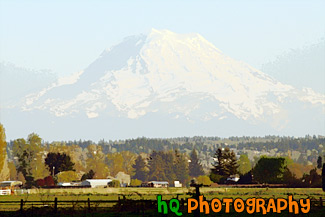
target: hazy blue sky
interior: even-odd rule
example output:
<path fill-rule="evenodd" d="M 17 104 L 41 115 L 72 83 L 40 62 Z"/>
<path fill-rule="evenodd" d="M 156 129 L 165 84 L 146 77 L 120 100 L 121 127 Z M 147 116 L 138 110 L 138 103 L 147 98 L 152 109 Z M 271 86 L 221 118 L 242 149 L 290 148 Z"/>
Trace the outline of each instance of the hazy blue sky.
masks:
<path fill-rule="evenodd" d="M 250 1 L 246 0 L 236 1 L 99 1 L 6 1 L 0 0 L 0 61 L 13 63 L 19 66 L 37 69 L 50 69 L 57 74 L 70 74 L 83 69 L 98 57 L 103 50 L 119 42 L 126 36 L 142 33 L 147 33 L 151 28 L 166 29 L 179 33 L 197 32 L 211 42 L 226 54 L 238 60 L 242 60 L 260 69 L 263 64 L 273 60 L 279 55 L 292 49 L 299 49 L 319 42 L 325 36 L 325 1 L 281 1 Z"/>
<path fill-rule="evenodd" d="M 33 75 L 41 78 L 29 82 L 25 77 L 32 77 L 30 72 L 34 70 L 47 69 L 59 75 L 68 75 L 84 69 L 96 59 L 105 49 L 122 41 L 124 37 L 150 32 L 151 28 L 160 29 L 167 29 L 177 33 L 199 33 L 227 55 L 237 60 L 241 60 L 256 68 L 260 69 L 279 80 L 297 87 L 311 87 L 318 92 L 325 94 L 325 0 L 319 0 L 286 0 L 273 0 L 265 1 L 261 0 L 191 1 L 187 0 L 177 1 L 140 1 L 136 0 L 124 1 L 104 1 L 95 0 L 83 1 L 77 0 L 35 1 L 0 0 L 0 67 L 8 62 L 20 67 L 33 70 L 21 70 L 25 76 L 19 76 L 21 84 L 14 78 L 0 80 L 8 86 L 15 90 L 22 89 L 24 85 L 33 87 L 45 80 L 38 74 Z M 29 121 L 25 121 L 24 125 L 16 124 L 26 117 L 34 121 L 27 113 L 18 117 L 10 109 L 4 113 L 0 113 L 6 118 L 3 122 L 7 127 L 9 134 L 8 138 L 14 138 L 25 135 L 34 129 L 42 134 L 56 136 L 52 132 L 52 125 L 43 127 L 33 122 L 36 127 L 32 128 Z M 56 127 L 57 132 L 67 133 L 72 137 L 78 138 L 83 134 L 76 130 L 75 136 L 62 128 L 67 123 L 58 121 Z M 312 122 L 313 126 L 304 132 L 318 133 L 319 129 L 324 129 L 324 125 L 317 125 Z M 5 85 L 0 85 L 0 93 L 5 95 L 9 88 L 4 89 Z M 308 117 L 299 118 L 307 123 Z M 40 121 L 43 125 L 43 116 L 39 115 Z M 78 125 L 69 121 L 73 128 Z M 104 130 L 107 123 L 103 121 Z M 140 133 L 136 136 L 148 135 Z M 105 134 L 97 133 L 100 137 Z"/>

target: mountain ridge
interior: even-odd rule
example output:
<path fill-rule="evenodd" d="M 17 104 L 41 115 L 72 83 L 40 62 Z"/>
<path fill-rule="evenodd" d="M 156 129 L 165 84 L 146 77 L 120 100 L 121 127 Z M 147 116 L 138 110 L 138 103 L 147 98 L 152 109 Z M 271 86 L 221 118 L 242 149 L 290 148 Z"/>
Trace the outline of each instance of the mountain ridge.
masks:
<path fill-rule="evenodd" d="M 259 70 L 241 61 L 235 60 L 225 55 L 216 47 L 198 34 L 179 34 L 166 30 L 153 30 L 147 35 L 126 37 L 121 43 L 104 50 L 98 58 L 82 71 L 74 74 L 67 78 L 62 78 L 57 82 L 37 93 L 31 94 L 26 97 L 20 106 L 23 112 L 41 112 L 50 115 L 49 120 L 56 122 L 57 118 L 68 118 L 78 125 L 81 119 L 85 121 L 88 117 L 93 124 L 100 119 L 119 121 L 133 126 L 137 125 L 141 126 L 152 125 L 151 121 L 163 121 L 166 128 L 171 124 L 183 128 L 185 123 L 189 125 L 184 132 L 194 132 L 200 125 L 203 130 L 209 129 L 213 126 L 226 126 L 229 131 L 234 124 L 233 132 L 239 132 L 247 125 L 247 130 L 252 133 L 257 127 L 266 130 L 265 134 L 292 130 L 304 123 L 297 120 L 307 118 L 308 126 L 316 123 L 316 129 L 324 128 L 321 121 L 324 116 L 325 96 L 307 88 L 301 90 L 278 81 Z M 188 135 L 181 130 L 179 135 Z M 136 136 L 151 136 L 144 133 Z M 128 120 L 134 120 L 131 125 Z M 267 132 L 272 128 L 274 132 Z"/>
<path fill-rule="evenodd" d="M 145 99 L 155 94 L 162 101 L 169 101 L 175 99 L 175 94 L 187 95 L 179 91 L 184 90 L 191 93 L 204 93 L 213 96 L 228 111 L 236 112 L 238 117 L 247 119 L 248 114 L 240 110 L 239 105 L 250 111 L 255 118 L 262 113 L 256 105 L 256 101 L 260 99 L 259 95 L 266 95 L 269 91 L 276 95 L 281 102 L 281 94 L 295 90 L 292 86 L 281 83 L 245 63 L 233 60 L 229 57 L 223 55 L 221 51 L 198 34 L 188 34 L 180 35 L 166 30 L 160 31 L 153 29 L 147 37 L 143 35 L 128 37 L 121 43 L 103 52 L 98 59 L 91 64 L 80 74 L 80 78 L 75 84 L 82 83 L 84 89 L 85 82 L 90 90 L 85 94 L 89 97 L 99 97 L 98 93 L 105 93 L 108 97 L 119 110 L 128 110 L 128 118 L 136 118 L 147 112 L 132 109 L 135 105 L 135 99 L 140 98 L 137 102 L 140 108 L 150 103 Z M 303 90 L 301 94 L 305 93 L 304 99 L 309 102 L 308 93 L 320 103 L 324 104 L 320 97 L 311 91 Z M 255 106 L 249 107 L 247 103 L 254 96 Z M 276 109 L 277 105 L 265 102 L 268 108 Z M 212 55 L 217 64 L 212 61 L 208 62 L 209 54 Z M 103 89 L 90 88 L 95 85 L 101 85 Z M 190 63 L 199 58 L 197 64 Z M 127 94 L 125 90 L 132 92 L 137 94 Z M 258 88 L 252 88 L 254 81 Z M 222 86 L 217 89 L 213 87 L 215 85 Z M 83 97 L 80 93 L 76 97 Z M 120 96 L 114 97 L 112 93 Z M 247 93 L 241 95 L 242 91 Z M 241 98 L 246 98 L 244 102 Z M 121 52 L 127 50 L 129 52 Z"/>

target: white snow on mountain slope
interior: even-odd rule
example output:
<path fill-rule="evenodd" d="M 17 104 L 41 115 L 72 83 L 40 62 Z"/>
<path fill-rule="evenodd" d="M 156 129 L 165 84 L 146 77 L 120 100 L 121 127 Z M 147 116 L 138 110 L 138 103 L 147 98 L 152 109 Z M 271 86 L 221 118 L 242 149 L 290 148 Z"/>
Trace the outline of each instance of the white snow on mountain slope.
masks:
<path fill-rule="evenodd" d="M 77 82 L 80 76 L 83 72 L 84 71 L 79 71 L 81 72 L 73 73 L 72 75 L 68 76 L 60 77 L 56 82 L 52 83 L 49 87 L 45 88 L 39 92 L 35 94 L 30 94 L 26 96 L 26 100 L 25 103 L 27 106 L 32 104 L 42 96 L 52 89 L 58 87 L 65 85 L 69 85 L 73 84 Z M 50 101 L 49 99 L 48 101 Z M 25 108 L 24 106 L 23 108 Z"/>
<path fill-rule="evenodd" d="M 209 120 L 217 116 L 221 121 L 231 114 L 242 120 L 259 121 L 265 121 L 269 118 L 281 116 L 282 118 L 285 109 L 284 104 L 293 101 L 297 101 L 322 107 L 324 112 L 325 96 L 315 92 L 309 88 L 299 90 L 289 85 L 280 83 L 262 72 L 240 61 L 235 60 L 225 55 L 213 45 L 198 34 L 178 34 L 165 30 L 160 31 L 153 29 L 147 36 L 143 35 L 128 37 L 123 42 L 104 51 L 98 59 L 83 71 L 68 79 L 62 79 L 56 84 L 26 98 L 23 109 L 28 111 L 36 109 L 49 111 L 57 116 L 64 116 L 78 114 L 85 114 L 90 118 L 95 118 L 104 113 L 114 116 L 126 117 L 136 119 L 149 113 L 175 114 L 175 118 L 184 117 L 189 120 Z"/>
<path fill-rule="evenodd" d="M 72 84 L 76 83 L 79 79 L 81 75 L 83 72 L 84 71 L 79 71 L 81 72 L 73 73 L 73 74 L 69 76 L 65 76 L 58 79 L 56 86 L 59 86 Z"/>

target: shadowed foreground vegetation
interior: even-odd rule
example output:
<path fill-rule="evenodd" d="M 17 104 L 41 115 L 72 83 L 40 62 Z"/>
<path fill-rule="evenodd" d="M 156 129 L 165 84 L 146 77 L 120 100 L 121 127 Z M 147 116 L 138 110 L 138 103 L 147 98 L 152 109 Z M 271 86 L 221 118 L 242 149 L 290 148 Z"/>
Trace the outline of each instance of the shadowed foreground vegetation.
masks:
<path fill-rule="evenodd" d="M 52 207 L 34 208 L 30 208 L 22 212 L 18 211 L 14 211 L 0 212 L 0 216 L 8 216 L 12 217 L 19 216 L 61 216 L 85 216 L 89 217 L 112 216 L 177 216 L 177 215 L 169 211 L 169 213 L 165 215 L 157 212 L 156 206 L 152 205 L 153 206 L 144 205 L 140 205 L 134 206 L 134 201 L 130 201 L 129 204 L 133 204 L 133 206 L 116 206 L 109 208 L 96 208 L 89 210 L 85 209 L 87 208 L 77 210 L 74 208 L 60 208 L 55 212 Z M 296 215 L 288 212 L 287 210 L 280 213 L 269 213 L 265 215 L 261 213 L 255 213 L 251 215 L 245 211 L 241 213 L 236 213 L 232 208 L 228 214 L 223 212 L 206 214 L 201 213 L 200 216 L 305 216 L 322 217 L 325 215 L 325 211 L 324 207 L 312 206 L 310 212 L 306 214 L 300 213 Z M 182 216 L 195 216 L 193 213 L 189 214 L 186 209 L 179 209 L 183 213 Z"/>

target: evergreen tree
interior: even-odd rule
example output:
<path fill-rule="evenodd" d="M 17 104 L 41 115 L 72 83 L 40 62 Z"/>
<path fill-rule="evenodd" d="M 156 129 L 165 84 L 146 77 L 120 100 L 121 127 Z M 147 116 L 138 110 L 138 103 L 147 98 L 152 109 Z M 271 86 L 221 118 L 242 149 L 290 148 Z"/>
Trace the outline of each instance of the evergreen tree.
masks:
<path fill-rule="evenodd" d="M 70 156 L 69 156 L 64 153 L 63 154 L 59 153 L 53 153 L 49 152 L 45 160 L 46 165 L 48 166 L 52 176 L 53 172 L 54 174 L 55 175 L 60 172 L 67 171 L 74 171 L 74 167 L 73 169 L 74 163 L 71 161 Z"/>
<path fill-rule="evenodd" d="M 175 152 L 171 151 L 166 152 L 160 151 L 159 152 L 153 151 L 151 155 L 150 155 L 148 167 L 149 167 L 149 174 L 148 176 L 150 180 L 167 181 L 172 185 L 175 180 L 179 180 L 181 183 L 186 184 L 188 177 L 188 162 L 185 156 L 176 150 Z"/>
<path fill-rule="evenodd" d="M 214 161 L 213 165 L 214 167 L 211 171 L 211 172 L 219 175 L 226 176 L 233 175 L 237 173 L 237 168 L 238 168 L 236 156 L 234 152 L 232 150 L 231 152 L 228 147 L 223 150 L 220 148 L 217 150 L 214 156 L 215 163 Z"/>
<path fill-rule="evenodd" d="M 322 168 L 322 158 L 320 155 L 317 160 L 317 168 L 320 169 Z"/>
<path fill-rule="evenodd" d="M 174 182 L 173 181 L 177 180 L 177 179 L 175 171 L 175 161 L 177 160 L 175 155 L 174 155 L 173 151 L 163 152 L 162 151 L 157 153 L 160 154 L 162 158 L 164 163 L 162 166 L 164 170 L 164 174 L 166 175 L 166 179 L 170 184 Z"/>
<path fill-rule="evenodd" d="M 317 172 L 317 168 L 313 168 L 315 169 L 310 170 L 309 174 L 304 174 L 303 178 L 304 182 L 307 186 L 308 187 L 321 187 L 322 185 L 322 175 L 319 175 Z"/>
<path fill-rule="evenodd" d="M 174 171 L 176 179 L 177 180 L 179 180 L 183 185 L 187 185 L 186 184 L 189 178 L 189 175 L 188 162 L 184 155 L 180 153 L 176 150 L 175 149 L 175 154 Z M 171 181 L 175 181 L 175 179 L 173 180 L 169 180 Z"/>
<path fill-rule="evenodd" d="M 163 181 L 167 180 L 167 178 L 165 174 L 164 166 L 165 164 L 161 156 L 162 152 L 159 152 L 153 151 L 151 155 L 150 155 L 148 167 L 149 167 L 149 179 L 153 181 Z"/>
<path fill-rule="evenodd" d="M 93 179 L 94 175 L 95 177 L 95 173 L 92 169 L 87 173 L 83 174 L 81 178 L 81 181 L 83 181 L 87 179 Z"/>
<path fill-rule="evenodd" d="M 325 190 L 325 163 L 323 164 L 322 175 L 322 186 L 324 192 Z"/>
<path fill-rule="evenodd" d="M 136 179 L 143 181 L 147 181 L 148 176 L 147 167 L 146 169 L 146 164 L 145 160 L 140 156 L 142 155 L 138 155 L 138 156 L 135 161 L 135 164 L 131 167 L 133 167 L 135 173 L 133 177 L 131 178 Z"/>
<path fill-rule="evenodd" d="M 281 157 L 270 157 L 262 156 L 257 163 L 253 170 L 254 180 L 258 181 L 260 183 L 265 183 L 274 184 L 283 183 L 284 179 L 284 176 L 287 169 L 286 162 L 285 158 Z"/>
<path fill-rule="evenodd" d="M 192 177 L 197 177 L 203 175 L 204 175 L 203 167 L 202 166 L 199 161 L 196 150 L 194 149 L 193 149 L 190 156 L 189 171 L 189 175 Z"/>

